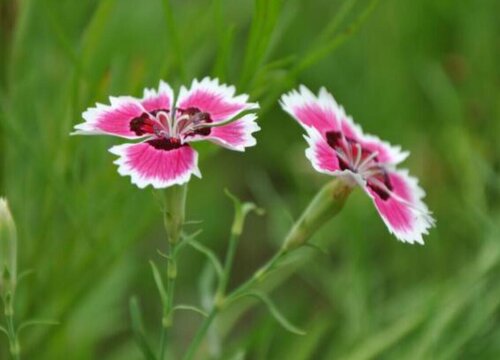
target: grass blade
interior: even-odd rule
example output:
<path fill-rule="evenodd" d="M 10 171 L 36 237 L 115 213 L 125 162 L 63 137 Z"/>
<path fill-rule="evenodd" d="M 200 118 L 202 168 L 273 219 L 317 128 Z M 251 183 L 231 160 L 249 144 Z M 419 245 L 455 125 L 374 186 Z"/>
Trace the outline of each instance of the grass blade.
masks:
<path fill-rule="evenodd" d="M 179 304 L 179 305 L 174 306 L 173 311 L 181 310 L 185 310 L 194 312 L 199 314 L 203 316 L 203 317 L 207 317 L 208 315 L 209 314 L 205 311 L 195 306 Z"/>
<path fill-rule="evenodd" d="M 129 306 L 132 324 L 132 327 L 136 341 L 141 350 L 143 354 L 145 359 L 150 360 L 155 360 L 156 358 L 147 340 L 145 333 L 141 314 L 137 298 L 135 297 L 131 297 Z"/>
<path fill-rule="evenodd" d="M 278 309 L 272 300 L 265 294 L 261 292 L 257 291 L 250 291 L 240 295 L 239 298 L 244 297 L 252 297 L 256 298 L 264 303 L 268 309 L 271 314 L 280 325 L 288 331 L 297 335 L 305 335 L 306 333 L 305 331 L 292 324 Z"/>

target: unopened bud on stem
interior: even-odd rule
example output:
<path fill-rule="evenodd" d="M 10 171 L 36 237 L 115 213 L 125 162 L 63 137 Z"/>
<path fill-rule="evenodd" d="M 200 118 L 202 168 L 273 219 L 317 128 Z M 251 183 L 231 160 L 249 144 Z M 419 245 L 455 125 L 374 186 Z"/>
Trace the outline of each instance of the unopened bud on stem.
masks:
<path fill-rule="evenodd" d="M 314 233 L 331 218 L 335 216 L 342 209 L 345 202 L 352 190 L 354 185 L 350 180 L 341 178 L 336 178 L 324 186 L 317 194 L 292 228 L 285 240 L 282 247 L 282 251 L 285 252 L 295 249 L 305 244 Z"/>

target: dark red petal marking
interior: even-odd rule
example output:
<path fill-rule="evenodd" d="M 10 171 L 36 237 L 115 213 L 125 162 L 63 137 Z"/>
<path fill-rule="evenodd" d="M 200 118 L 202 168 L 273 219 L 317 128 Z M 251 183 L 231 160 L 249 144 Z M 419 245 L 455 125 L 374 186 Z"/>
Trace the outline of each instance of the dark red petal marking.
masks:
<path fill-rule="evenodd" d="M 135 118 L 130 121 L 130 130 L 136 134 L 137 136 L 141 136 L 145 134 L 155 134 L 158 129 L 158 126 L 156 122 L 149 117 L 151 116 L 147 113 L 143 113 L 138 117 Z M 170 113 L 168 109 L 159 109 L 149 112 L 154 117 L 160 112 Z"/>
<path fill-rule="evenodd" d="M 149 114 L 144 113 L 140 116 L 135 118 L 130 121 L 130 130 L 136 134 L 137 136 L 141 136 L 145 134 L 154 134 L 155 132 L 155 122 L 149 118 Z"/>
<path fill-rule="evenodd" d="M 168 113 L 171 111 L 167 109 L 156 109 L 158 110 L 154 110 L 149 113 L 153 116 L 156 116 L 159 112 L 163 112 Z"/>
<path fill-rule="evenodd" d="M 173 138 L 157 138 L 150 140 L 146 141 L 146 143 L 150 144 L 150 145 L 159 150 L 169 151 L 172 150 L 177 149 L 183 146 L 187 146 L 187 144 L 182 144 L 179 139 Z"/>
<path fill-rule="evenodd" d="M 188 107 L 190 108 L 182 109 L 180 108 L 176 110 L 181 113 L 181 115 L 190 115 L 190 122 L 196 125 L 201 124 L 208 124 L 214 122 L 211 118 L 209 113 L 205 112 L 201 112 L 199 108 L 193 107 Z M 187 137 L 190 136 L 199 135 L 206 136 L 210 135 L 211 131 L 211 127 L 202 127 L 184 135 Z"/>
<path fill-rule="evenodd" d="M 197 113 L 201 112 L 200 109 L 199 109 L 195 107 L 190 107 L 185 109 L 179 108 L 178 107 L 177 112 L 180 112 L 182 116 L 183 115 L 189 115 L 191 116 Z"/>
<path fill-rule="evenodd" d="M 367 181 L 367 186 L 371 188 L 381 199 L 385 201 L 390 198 L 390 193 L 386 190 L 392 191 L 393 189 L 388 173 L 384 170 L 380 170 L 383 171 L 379 174 L 371 176 Z M 374 183 L 372 179 L 375 179 L 384 184 L 386 188 L 382 188 L 378 183 Z"/>
<path fill-rule="evenodd" d="M 341 132 L 333 131 L 329 131 L 325 133 L 327 143 L 335 150 L 341 150 L 344 154 L 352 156 L 353 158 L 357 158 L 359 150 L 361 150 L 360 162 L 362 161 L 371 155 L 372 152 L 362 147 L 360 143 L 351 138 L 345 137 Z M 390 194 L 387 190 L 392 191 L 393 188 L 389 177 L 386 171 L 382 168 L 380 168 L 380 172 L 367 178 L 367 185 L 384 201 L 390 198 Z M 347 170 L 356 171 L 356 169 L 352 169 L 340 156 L 337 156 L 340 168 L 343 170 Z M 378 163 L 377 157 L 373 157 L 372 161 Z M 380 183 L 384 184 L 385 188 L 381 186 Z M 342 141 L 344 137 L 345 141 Z"/>
<path fill-rule="evenodd" d="M 340 132 L 334 131 L 328 131 L 324 134 L 326 135 L 326 140 L 328 144 L 331 148 L 335 150 L 338 148 L 344 148 L 341 143 L 342 134 Z M 341 157 L 337 156 L 337 160 L 342 171 L 343 170 L 349 169 L 349 166 Z"/>
<path fill-rule="evenodd" d="M 328 144 L 334 149 L 340 146 L 342 134 L 340 132 L 334 131 L 327 131 L 325 135 L 326 135 L 326 139 Z"/>

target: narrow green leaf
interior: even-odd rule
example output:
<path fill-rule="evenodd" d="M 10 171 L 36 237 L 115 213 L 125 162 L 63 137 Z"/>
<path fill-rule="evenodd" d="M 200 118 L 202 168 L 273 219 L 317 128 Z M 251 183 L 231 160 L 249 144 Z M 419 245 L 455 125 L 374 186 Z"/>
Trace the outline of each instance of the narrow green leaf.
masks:
<path fill-rule="evenodd" d="M 214 15 L 216 27 L 217 55 L 212 72 L 215 77 L 219 78 L 222 82 L 226 81 L 229 75 L 229 62 L 231 58 L 231 47 L 233 42 L 235 30 L 235 26 L 231 24 L 227 25 L 227 17 L 224 11 L 223 0 L 214 0 Z"/>
<path fill-rule="evenodd" d="M 143 324 L 142 317 L 139 306 L 138 301 L 136 297 L 131 297 L 129 307 L 130 311 L 132 327 L 135 339 L 143 354 L 146 360 L 155 360 L 156 358 L 147 340 Z"/>
<path fill-rule="evenodd" d="M 1 326 L 0 327 L 0 331 L 6 334 L 7 336 L 8 337 L 9 337 L 9 333 L 5 327 Z"/>
<path fill-rule="evenodd" d="M 99 41 L 101 41 L 105 26 L 106 26 L 113 11 L 116 0 L 104 0 L 100 1 L 88 25 L 83 34 L 81 48 L 82 48 L 80 62 L 84 67 L 92 57 L 92 52 L 98 48 Z"/>
<path fill-rule="evenodd" d="M 216 255 L 212 250 L 198 242 L 194 240 L 190 241 L 188 244 L 196 250 L 205 255 L 212 264 L 214 268 L 219 279 L 221 279 L 223 275 L 223 268 L 219 260 Z"/>
<path fill-rule="evenodd" d="M 172 253 L 172 257 L 176 257 L 177 255 L 180 251 L 182 249 L 192 241 L 200 234 L 202 233 L 202 232 L 201 228 L 193 233 L 188 235 L 184 234 L 181 235 L 181 239 L 180 243 L 176 246 L 173 255 Z"/>
<path fill-rule="evenodd" d="M 231 360 L 244 360 L 245 358 L 246 353 L 245 349 L 238 349 L 235 354 L 229 359 Z"/>
<path fill-rule="evenodd" d="M 426 315 L 425 311 L 412 313 L 398 319 L 384 329 L 378 329 L 372 336 L 367 336 L 364 340 L 359 342 L 357 347 L 350 353 L 341 358 L 345 360 L 364 360 L 382 358 L 385 351 L 395 344 L 396 344 L 422 323 Z"/>
<path fill-rule="evenodd" d="M 69 38 L 68 39 L 67 33 L 63 27 L 62 27 L 60 22 L 56 15 L 57 12 L 53 9 L 53 1 L 45 0 L 43 8 L 45 17 L 48 20 L 49 28 L 52 32 L 60 47 L 63 51 L 66 56 L 72 63 L 78 73 L 81 73 L 83 69 L 82 70 L 79 54 L 75 51 L 74 46 Z"/>
<path fill-rule="evenodd" d="M 157 249 L 157 253 L 162 257 L 168 260 L 172 259 L 172 257 L 168 255 L 161 251 L 162 250 Z"/>
<path fill-rule="evenodd" d="M 160 295 L 162 301 L 162 305 L 167 303 L 167 293 L 164 286 L 160 271 L 159 270 L 154 262 L 150 260 L 150 263 L 154 279 Z"/>
<path fill-rule="evenodd" d="M 329 256 L 329 254 L 326 250 L 319 246 L 315 244 L 311 243 L 306 243 L 305 246 L 317 251 L 318 252 L 322 254 L 322 255 Z"/>
<path fill-rule="evenodd" d="M 305 335 L 306 333 L 305 331 L 292 324 L 291 322 L 284 317 L 270 298 L 265 294 L 261 292 L 257 291 L 250 291 L 240 295 L 239 297 L 254 297 L 262 301 L 266 305 L 268 309 L 271 314 L 280 325 L 288 331 L 298 335 Z"/>
<path fill-rule="evenodd" d="M 205 263 L 199 277 L 198 282 L 198 288 L 200 295 L 200 303 L 202 308 L 206 310 L 210 309 L 213 305 L 215 284 L 216 280 L 220 280 L 220 278 L 216 279 L 216 273 L 213 266 L 209 260 L 205 262 Z"/>
<path fill-rule="evenodd" d="M 365 8 L 347 28 L 342 32 L 323 45 L 318 47 L 319 48 L 309 50 L 307 56 L 299 63 L 297 65 L 291 72 L 297 74 L 303 70 L 311 66 L 315 63 L 322 59 L 345 42 L 355 34 L 357 33 L 361 26 L 368 18 L 375 8 L 379 1 L 380 0 L 371 0 Z"/>
<path fill-rule="evenodd" d="M 273 33 L 278 19 L 281 13 L 280 11 L 282 4 L 282 0 L 254 0 L 254 14 L 248 38 L 247 47 L 241 73 L 240 86 L 245 89 L 251 81 L 253 76 L 258 71 L 256 71 L 262 63 L 269 50 Z"/>
<path fill-rule="evenodd" d="M 260 68 L 260 73 L 265 74 L 271 71 L 280 69 L 289 66 L 298 59 L 296 54 L 290 54 L 292 55 L 287 55 L 283 57 L 270 62 Z"/>
<path fill-rule="evenodd" d="M 167 37 L 172 48 L 169 47 L 170 55 L 175 57 L 175 64 L 181 76 L 182 80 L 187 81 L 187 76 L 186 69 L 184 63 L 183 50 L 180 43 L 179 38 L 177 26 L 176 26 L 174 13 L 172 8 L 170 0 L 164 0 L 162 1 L 164 13 L 166 23 Z"/>
<path fill-rule="evenodd" d="M 179 304 L 179 305 L 174 306 L 173 311 L 182 310 L 192 311 L 197 313 L 205 317 L 208 317 L 208 313 L 201 309 L 195 306 Z"/>
<path fill-rule="evenodd" d="M 199 225 L 203 223 L 203 220 L 189 220 L 184 222 L 184 225 Z"/>
<path fill-rule="evenodd" d="M 21 332 L 21 331 L 29 327 L 34 326 L 43 325 L 50 326 L 55 325 L 59 325 L 59 322 L 53 320 L 39 319 L 35 319 L 33 320 L 29 320 L 22 323 L 21 324 L 18 328 L 16 332 L 16 333 L 18 337 Z"/>
<path fill-rule="evenodd" d="M 338 10 L 336 10 L 335 14 L 326 26 L 320 35 L 315 43 L 319 43 L 323 42 L 335 34 L 335 33 L 344 20 L 349 14 L 353 8 L 357 1 L 358 0 L 345 0 L 342 4 Z"/>
<path fill-rule="evenodd" d="M 244 223 L 246 217 L 251 211 L 255 211 L 258 215 L 262 215 L 266 212 L 262 209 L 257 207 L 254 203 L 248 202 L 243 203 L 234 195 L 227 189 L 225 189 L 225 193 L 233 202 L 235 209 L 235 218 L 233 223 L 232 232 L 233 234 L 240 235 L 242 231 Z"/>
<path fill-rule="evenodd" d="M 36 272 L 32 269 L 27 269 L 29 270 L 25 270 L 20 273 L 17 278 L 17 282 L 18 284 L 20 283 L 29 276 L 35 273 Z"/>

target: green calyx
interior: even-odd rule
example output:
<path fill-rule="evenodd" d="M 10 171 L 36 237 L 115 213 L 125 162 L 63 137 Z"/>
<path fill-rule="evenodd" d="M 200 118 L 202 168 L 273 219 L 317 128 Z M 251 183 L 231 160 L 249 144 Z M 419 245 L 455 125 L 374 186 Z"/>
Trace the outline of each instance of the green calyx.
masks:
<path fill-rule="evenodd" d="M 282 252 L 288 252 L 306 244 L 310 237 L 322 226 L 330 219 L 341 211 L 347 198 L 351 192 L 354 186 L 354 182 L 341 178 L 336 178 L 324 186 L 317 194 L 292 228 L 286 238 L 282 246 Z"/>

